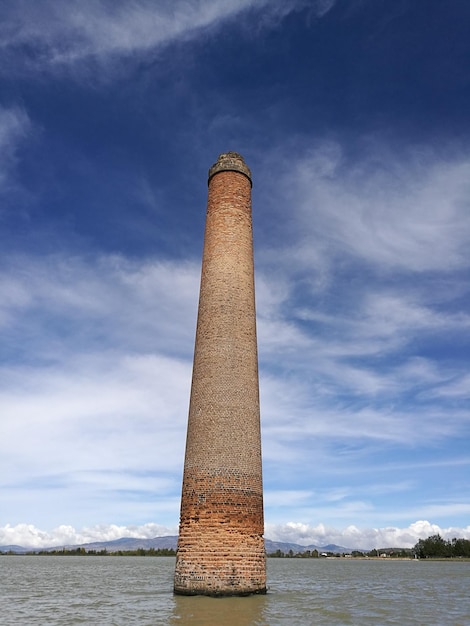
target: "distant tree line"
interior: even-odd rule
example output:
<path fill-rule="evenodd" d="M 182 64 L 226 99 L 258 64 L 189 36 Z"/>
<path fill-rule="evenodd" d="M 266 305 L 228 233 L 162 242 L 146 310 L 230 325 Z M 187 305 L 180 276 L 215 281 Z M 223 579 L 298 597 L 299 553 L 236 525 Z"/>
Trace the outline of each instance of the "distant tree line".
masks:
<path fill-rule="evenodd" d="M 470 540 L 461 538 L 454 538 L 451 540 L 445 540 L 438 534 L 424 539 L 420 539 L 412 549 L 398 548 L 374 549 L 367 551 L 354 550 L 350 553 L 325 552 L 319 553 L 317 549 L 298 552 L 294 553 L 292 549 L 285 553 L 279 549 L 266 555 L 271 558 L 302 558 L 339 557 L 359 558 L 376 557 L 399 558 L 410 558 L 413 556 L 420 559 L 433 558 L 470 558 Z"/>
<path fill-rule="evenodd" d="M 175 556 L 177 552 L 173 549 L 167 548 L 150 548 L 148 549 L 140 548 L 133 550 L 126 550 L 108 551 L 107 549 L 97 550 L 90 549 L 88 550 L 82 547 L 68 549 L 64 548 L 51 550 L 31 551 L 20 553 L 12 551 L 4 552 L 0 552 L 0 555 L 20 555 L 55 556 Z"/>
<path fill-rule="evenodd" d="M 451 540 L 445 540 L 438 533 L 426 539 L 420 539 L 414 547 L 413 551 L 416 556 L 421 559 L 430 558 L 470 558 L 470 540 L 461 538 L 454 538 Z"/>
<path fill-rule="evenodd" d="M 343 557 L 360 558 L 373 557 L 408 558 L 413 555 L 420 559 L 433 558 L 470 558 L 470 540 L 461 538 L 454 538 L 450 540 L 445 540 L 438 534 L 424 539 L 420 539 L 412 549 L 374 549 L 366 552 L 355 550 L 350 553 L 324 552 L 320 553 L 317 549 L 294 552 L 291 548 L 287 553 L 279 549 L 266 555 L 270 558 L 298 558 Z M 173 548 L 157 548 L 109 551 L 105 549 L 99 550 L 87 549 L 83 547 L 75 548 L 59 548 L 51 550 L 31 551 L 21 553 L 10 550 L 6 552 L 0 552 L 0 555 L 28 555 L 51 556 L 165 556 L 175 556 L 176 552 Z"/>
<path fill-rule="evenodd" d="M 294 553 L 292 549 L 287 552 L 284 552 L 279 549 L 275 551 L 267 554 L 267 558 L 318 558 L 319 556 L 318 550 L 315 549 L 311 551 L 309 550 Z"/>
<path fill-rule="evenodd" d="M 360 556 L 374 557 L 401 558 L 411 558 L 413 555 L 411 549 L 403 548 L 386 548 L 382 549 L 373 549 L 369 551 L 365 552 L 353 551 L 351 555 L 356 557 Z"/>
<path fill-rule="evenodd" d="M 409 549 L 393 548 L 386 548 L 388 549 L 378 550 L 374 549 L 370 551 L 365 551 L 353 550 L 351 553 L 347 552 L 336 552 L 328 551 L 319 553 L 318 549 L 303 551 L 294 553 L 292 549 L 285 553 L 279 549 L 273 552 L 266 554 L 268 558 L 323 558 L 327 557 L 344 558 L 361 558 L 378 557 L 401 558 L 412 558 L 412 551 Z"/>

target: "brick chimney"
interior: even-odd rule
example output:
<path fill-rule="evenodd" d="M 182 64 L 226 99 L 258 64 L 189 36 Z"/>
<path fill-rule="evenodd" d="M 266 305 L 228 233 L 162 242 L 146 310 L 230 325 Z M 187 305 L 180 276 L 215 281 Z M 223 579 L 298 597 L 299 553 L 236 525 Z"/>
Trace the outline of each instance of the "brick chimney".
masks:
<path fill-rule="evenodd" d="M 174 593 L 188 595 L 245 595 L 266 592 L 266 566 L 265 559 L 258 370 L 255 307 L 251 196 L 251 173 L 240 154 L 233 152 L 221 154 L 209 171 L 207 211 L 200 292 L 181 504 L 180 526 L 174 583 Z"/>

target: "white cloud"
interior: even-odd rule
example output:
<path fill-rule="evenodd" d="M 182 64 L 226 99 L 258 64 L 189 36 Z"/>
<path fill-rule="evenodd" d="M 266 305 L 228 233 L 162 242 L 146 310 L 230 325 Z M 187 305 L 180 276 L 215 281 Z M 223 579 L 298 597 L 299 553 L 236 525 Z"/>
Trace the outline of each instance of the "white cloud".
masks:
<path fill-rule="evenodd" d="M 6 343 L 11 342 L 20 361 L 3 365 L 1 399 L 4 436 L 15 439 L 25 430 L 21 456 L 29 456 L 30 464 L 45 463 L 41 472 L 54 474 L 58 466 L 79 472 L 89 465 L 105 470 L 124 462 L 130 468 L 155 463 L 145 434 L 149 428 L 166 436 L 171 449 L 180 449 L 184 439 L 200 270 L 196 265 L 146 262 L 135 264 L 116 257 L 96 259 L 93 263 L 56 257 L 43 260 L 23 260 L 2 271 L 0 310 Z M 413 440 L 418 423 L 422 442 L 455 433 L 463 414 L 453 411 L 454 418 L 443 409 L 425 407 L 411 412 L 389 408 L 343 406 L 331 398 L 346 391 L 362 395 L 395 394 L 422 380 L 439 388 L 445 378 L 431 361 L 411 359 L 402 366 L 383 373 L 361 366 L 341 362 L 345 353 L 352 352 L 354 336 L 360 345 L 368 341 L 366 324 L 359 321 L 348 328 L 349 339 L 312 338 L 280 315 L 280 307 L 286 292 L 264 276 L 259 300 L 263 317 L 259 321 L 260 353 L 264 365 L 261 377 L 264 447 L 265 461 L 283 458 L 286 463 L 298 465 L 304 458 L 302 442 L 331 438 L 333 423 L 335 439 L 378 440 L 405 443 Z M 114 452 L 124 446 L 127 439 L 130 449 L 147 450 L 132 460 L 126 451 L 117 458 Z M 64 443 L 74 437 L 82 441 L 74 454 Z M 37 444 L 39 440 L 47 454 L 41 456 Z M 292 373 L 285 374 L 286 363 Z M 132 433 L 125 425 L 133 424 Z"/>
<path fill-rule="evenodd" d="M 468 281 L 463 280 L 470 260 L 467 243 L 470 227 L 468 205 L 470 198 L 468 158 L 463 156 L 447 161 L 429 152 L 419 159 L 418 151 L 401 156 L 401 160 L 377 146 L 364 158 L 351 165 L 338 143 L 323 144 L 306 157 L 295 155 L 288 145 L 284 155 L 271 155 L 265 175 L 277 191 L 269 209 L 275 215 L 282 213 L 282 236 L 274 253 L 260 251 L 256 285 L 260 284 L 259 330 L 262 406 L 266 418 L 263 423 L 265 460 L 274 464 L 277 455 L 288 468 L 308 461 L 307 441 L 317 450 L 333 440 L 355 442 L 364 449 L 374 442 L 410 447 L 466 435 L 470 415 L 467 408 L 449 400 L 462 400 L 469 394 L 465 364 L 451 353 L 463 351 L 470 323 L 467 307 Z"/>
<path fill-rule="evenodd" d="M 134 470 L 141 469 L 174 471 L 181 463 L 189 392 L 190 364 L 156 356 L 122 356 L 111 353 L 103 355 L 93 355 L 73 363 L 61 363 L 58 367 L 42 368 L 19 367 L 7 374 L 6 389 L 0 392 L 0 401 L 2 416 L 1 435 L 3 440 L 21 442 L 21 446 L 9 448 L 2 456 L 2 483 L 9 480 L 27 480 L 28 476 L 38 477 L 87 470 Z M 155 455 L 154 444 L 162 439 L 168 456 Z"/>
<path fill-rule="evenodd" d="M 291 507 L 296 506 L 310 500 L 313 495 L 311 491 L 303 490 L 268 490 L 264 495 L 264 502 L 267 507 Z"/>
<path fill-rule="evenodd" d="M 307 4 L 304 0 L 275 1 L 269 0 L 241 0 L 236 3 L 222 3 L 217 0 L 176 0 L 172 2 L 154 2 L 150 0 L 137 0 L 133 2 L 111 2 L 104 0 L 70 0 L 66 6 L 54 0 L 47 0 L 39 4 L 25 0 L 6 3 L 3 9 L 3 25 L 0 29 L 3 50 L 16 50 L 24 44 L 37 49 L 34 58 L 27 60 L 33 67 L 52 70 L 69 67 L 81 62 L 93 59 L 101 64 L 111 59 L 148 51 L 178 39 L 185 39 L 199 32 L 215 27 L 248 9 L 260 10 L 262 18 L 257 22 L 265 25 L 286 15 L 293 10 Z M 319 16 L 324 14 L 334 5 L 334 0 L 317 0 L 311 8 Z"/>
<path fill-rule="evenodd" d="M 47 258 L 14 260 L 0 272 L 0 322 L 11 337 L 18 331 L 24 337 L 23 323 L 28 323 L 32 344 L 28 345 L 30 358 L 55 358 L 54 350 L 69 349 L 80 353 L 92 350 L 98 345 L 101 351 L 111 346 L 113 350 L 152 352 L 190 356 L 194 336 L 200 268 L 190 263 L 153 262 L 133 263 L 119 257 L 104 257 L 87 260 L 57 256 Z M 58 327 L 51 326 L 51 320 L 56 320 Z"/>
<path fill-rule="evenodd" d="M 310 404 L 312 417 L 321 412 L 332 415 L 332 402 L 340 414 L 350 414 L 350 410 L 338 405 L 338 398 L 353 397 L 370 406 L 365 411 L 383 416 L 379 423 L 395 423 L 397 434 L 405 423 L 422 422 L 396 405 L 407 395 L 424 402 L 434 397 L 466 397 L 466 379 L 458 362 L 440 358 L 440 345 L 450 346 L 468 335 L 470 320 L 465 303 L 468 297 L 468 283 L 463 276 L 470 262 L 467 243 L 470 233 L 470 161 L 462 156 L 447 161 L 429 152 L 409 152 L 399 158 L 375 144 L 363 159 L 350 164 L 339 144 L 325 142 L 304 156 L 292 155 L 292 146 L 287 146 L 284 154 L 271 155 L 265 175 L 277 190 L 269 211 L 282 213 L 282 235 L 274 252 L 259 251 L 257 282 L 260 286 L 259 326 L 260 360 L 296 385 L 291 400 L 291 414 Z M 446 413 L 435 406 L 425 408 L 436 416 L 433 431 Z M 378 404 L 387 404 L 391 411 L 385 414 Z M 392 432 L 386 427 L 381 434 Z M 277 286 L 269 292 L 269 284 Z M 411 431 L 405 427 L 402 435 Z"/>
<path fill-rule="evenodd" d="M 126 260 L 120 257 L 68 258 L 58 255 L 43 259 L 5 259 L 0 279 L 0 328 L 7 357 L 1 371 L 0 398 L 4 439 L 23 442 L 20 448 L 7 451 L 2 477 L 10 476 L 8 498 L 22 514 L 11 522 L 28 519 L 26 502 L 66 500 L 71 520 L 117 521 L 158 519 L 169 526 L 177 515 L 200 272 L 199 264 Z M 257 274 L 257 294 L 264 461 L 268 475 L 280 481 L 266 491 L 271 510 L 280 509 L 286 500 L 299 519 L 383 521 L 373 499 L 387 488 L 380 482 L 362 491 L 349 484 L 329 483 L 324 487 L 338 498 L 328 500 L 318 476 L 348 476 L 368 465 L 375 449 L 384 452 L 384 462 L 390 463 L 387 451 L 410 456 L 411 451 L 465 436 L 469 419 L 468 408 L 455 403 L 467 396 L 467 375 L 457 361 L 442 361 L 432 352 L 435 343 L 467 335 L 469 315 L 461 305 L 466 292 L 462 282 L 436 291 L 431 269 L 417 282 L 388 281 L 381 272 L 350 287 L 336 265 L 344 244 L 329 249 L 319 246 L 335 279 L 300 290 L 296 263 L 280 255 L 274 272 L 263 262 Z M 384 512 L 395 520 L 445 516 L 453 502 L 431 501 L 427 491 L 409 517 L 409 502 Z M 464 516 L 467 510 L 454 493 L 455 515 Z M 397 479 L 397 493 L 410 477 L 402 472 Z M 326 208 L 320 212 L 320 232 L 328 220 Z M 166 455 L 155 453 L 155 441 L 165 446 Z M 325 178 L 332 174 L 327 161 L 322 165 Z M 300 259 L 305 272 L 309 267 L 306 255 Z M 360 198 L 358 181 L 350 186 Z M 76 502 L 66 495 L 71 485 Z M 314 228 L 307 232 L 316 243 Z"/>
<path fill-rule="evenodd" d="M 297 543 L 301 545 L 321 545 L 336 544 L 347 548 L 366 549 L 396 547 L 412 548 L 420 539 L 439 533 L 444 539 L 451 539 L 455 537 L 470 539 L 470 527 L 442 527 L 423 520 L 411 524 L 407 527 L 360 528 L 353 525 L 340 529 L 320 524 L 313 526 L 299 522 L 291 522 L 276 525 L 266 524 L 265 537 L 274 541 Z M 48 547 L 80 544 L 103 541 L 110 541 L 124 537 L 149 538 L 160 536 L 176 535 L 178 529 L 173 526 L 167 527 L 152 523 L 140 525 L 120 526 L 114 524 L 85 527 L 79 530 L 70 525 L 61 525 L 51 531 L 43 531 L 30 524 L 7 525 L 0 528 L 0 545 L 15 545 L 40 549 Z"/>
<path fill-rule="evenodd" d="M 457 374 L 449 382 L 443 384 L 432 391 L 432 395 L 435 397 L 446 398 L 460 398 L 464 399 L 470 397 L 470 375 L 466 374 L 461 375 Z"/>
<path fill-rule="evenodd" d="M 175 535 L 178 530 L 174 527 L 165 527 L 151 522 L 140 526 L 99 525 L 92 527 L 85 527 L 79 530 L 69 525 L 61 525 L 49 532 L 41 530 L 30 524 L 19 524 L 15 526 L 7 525 L 0 529 L 0 545 L 17 545 L 34 548 L 44 548 L 55 546 L 73 545 L 103 541 L 112 541 L 123 537 L 150 538 Z"/>
<path fill-rule="evenodd" d="M 23 109 L 16 107 L 12 107 L 8 108 L 0 106 L 0 192 L 3 192 L 10 183 L 9 179 L 11 172 L 17 161 L 17 155 L 18 149 L 21 143 L 28 135 L 31 131 L 32 126 L 29 118 L 27 114 Z"/>
<path fill-rule="evenodd" d="M 88 514 L 98 520 L 123 519 L 147 519 L 157 511 L 170 520 L 177 517 L 191 374 L 191 362 L 194 337 L 199 269 L 187 263 L 129 263 L 115 257 L 90 260 L 55 258 L 15 260 L 0 275 L 0 330 L 6 355 L 0 368 L 0 428 L 2 441 L 17 442 L 2 453 L 0 473 L 5 511 L 14 510 L 19 519 L 29 511 L 36 516 L 60 515 L 59 501 L 67 515 L 85 520 Z"/>
<path fill-rule="evenodd" d="M 354 259 L 374 265 L 376 271 L 393 270 L 404 272 L 446 271 L 470 266 L 470 257 L 466 243 L 470 233 L 470 162 L 467 155 L 445 160 L 429 151 L 408 150 L 406 154 L 393 155 L 376 145 L 367 147 L 369 151 L 366 157 L 350 163 L 339 144 L 325 142 L 318 145 L 302 156 L 287 161 L 286 154 L 280 160 L 285 180 L 283 184 L 285 201 L 295 211 L 297 232 L 301 238 L 291 262 L 309 264 L 317 259 L 319 253 L 336 261 L 340 255 L 351 255 Z"/>
<path fill-rule="evenodd" d="M 403 445 L 407 447 L 415 445 L 418 431 L 421 444 L 436 442 L 441 438 L 457 436 L 469 415 L 467 410 L 438 404 L 430 394 L 429 389 L 439 389 L 446 375 L 434 373 L 430 378 L 428 367 L 423 373 L 412 360 L 402 368 L 393 368 L 381 374 L 375 374 L 360 366 L 348 367 L 325 358 L 320 355 L 316 362 L 305 360 L 293 370 L 285 374 L 283 368 L 276 374 L 261 370 L 260 385 L 265 459 L 274 461 L 280 455 L 284 462 L 303 463 L 309 450 L 302 451 L 307 442 L 325 445 L 328 440 L 360 442 L 365 446 L 377 442 Z M 398 406 L 409 393 L 419 396 L 420 403 L 414 402 L 405 406 Z M 273 363 L 271 367 L 275 370 L 277 364 Z M 408 371 L 411 366 L 413 375 Z"/>
<path fill-rule="evenodd" d="M 303 545 L 315 545 L 320 546 L 335 544 L 348 548 L 370 550 L 374 548 L 412 548 L 419 540 L 437 534 L 448 540 L 458 537 L 470 540 L 470 526 L 462 527 L 442 527 L 424 520 L 419 520 L 403 528 L 388 526 L 381 528 L 362 528 L 352 525 L 340 529 L 322 524 L 312 526 L 299 522 L 289 522 L 285 524 L 266 524 L 265 537 L 274 541 L 281 541 Z M 76 530 L 73 526 L 61 525 L 49 531 L 41 530 L 31 524 L 6 525 L 0 528 L 0 545 L 17 545 L 25 547 L 40 548 L 88 543 L 99 541 L 111 541 L 125 537 L 135 537 L 147 539 L 177 534 L 176 526 L 162 526 L 153 522 L 141 525 L 120 526 L 115 524 L 104 524 Z"/>
<path fill-rule="evenodd" d="M 280 525 L 267 525 L 265 535 L 272 540 L 298 543 L 303 546 L 312 544 L 320 546 L 334 544 L 353 549 L 366 549 L 394 547 L 412 548 L 419 539 L 423 539 L 434 534 L 439 534 L 446 539 L 451 539 L 455 537 L 470 539 L 470 526 L 462 528 L 451 527 L 445 528 L 426 521 L 418 521 L 405 528 L 394 527 L 374 528 L 359 528 L 353 525 L 340 529 L 320 524 L 313 526 L 297 522 L 291 522 Z"/>

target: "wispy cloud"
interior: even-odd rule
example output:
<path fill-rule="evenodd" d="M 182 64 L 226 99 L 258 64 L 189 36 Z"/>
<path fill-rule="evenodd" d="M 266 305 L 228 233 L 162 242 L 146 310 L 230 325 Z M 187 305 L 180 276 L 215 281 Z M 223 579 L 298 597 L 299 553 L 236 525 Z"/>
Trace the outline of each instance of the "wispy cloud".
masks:
<path fill-rule="evenodd" d="M 444 272 L 470 266 L 470 257 L 466 244 L 470 231 L 469 203 L 470 199 L 470 161 L 466 155 L 442 156 L 430 148 L 407 148 L 405 153 L 395 154 L 376 141 L 373 145 L 362 147 L 362 154 L 352 159 L 340 144 L 326 141 L 305 149 L 303 138 L 300 158 L 289 150 L 274 160 L 281 169 L 279 175 L 284 177 L 283 201 L 293 212 L 292 233 L 301 240 L 296 242 L 296 253 L 290 256 L 291 263 L 311 265 L 317 262 L 320 254 L 323 259 L 320 270 L 343 258 L 369 264 L 375 272 L 398 271 L 406 273 L 433 271 Z"/>
<path fill-rule="evenodd" d="M 3 6 L 3 25 L 0 29 L 1 47 L 5 53 L 11 53 L 10 59 L 15 67 L 5 71 L 28 69 L 50 71 L 69 70 L 78 64 L 85 63 L 81 69 L 86 71 L 86 62 L 97 63 L 100 68 L 110 70 L 110 63 L 117 59 L 154 50 L 177 39 L 183 40 L 208 29 L 212 29 L 243 12 L 251 9 L 262 13 L 257 23 L 266 25 L 283 17 L 295 9 L 308 4 L 303 0 L 290 0 L 286 2 L 263 0 L 242 0 L 234 4 L 221 3 L 217 0 L 197 0 L 154 3 L 149 0 L 138 0 L 131 3 L 87 0 L 71 0 L 66 6 L 53 0 L 47 0 L 39 5 L 28 2 L 6 2 Z M 334 4 L 334 0 L 316 0 L 311 8 L 318 16 L 324 15 Z M 14 53 L 26 46 L 31 51 L 15 61 Z"/>
<path fill-rule="evenodd" d="M 86 508 L 101 493 L 95 512 L 99 519 L 107 518 L 112 509 L 120 520 L 116 502 L 131 499 L 137 515 L 148 519 L 156 505 L 166 517 L 176 518 L 185 435 L 199 271 L 190 264 L 128 263 L 116 258 L 99 259 L 94 262 L 56 257 L 41 262 L 23 259 L 3 269 L 1 282 L 2 302 L 1 326 L 4 362 L 1 369 L 0 398 L 2 440 L 19 443 L 2 454 L 2 485 L 6 509 L 20 511 L 31 507 L 40 492 L 59 495 L 65 510 L 72 511 L 76 507 L 70 488 L 82 499 L 80 508 Z M 149 481 L 132 479 L 136 472 L 149 472 L 155 474 Z M 139 502 L 145 499 L 155 504 L 143 510 Z M 156 504 L 156 493 L 162 500 Z"/>
<path fill-rule="evenodd" d="M 194 334 L 200 267 L 189 262 L 178 263 L 153 261 L 134 263 L 118 256 L 85 259 L 56 255 L 39 259 L 30 258 L 13 258 L 1 270 L 1 292 L 0 319 L 12 342 L 17 333 L 24 333 L 24 322 L 29 318 L 31 340 L 25 359 L 39 358 L 45 360 L 54 358 L 54 352 L 67 349 L 84 353 L 99 345 L 100 351 L 106 348 L 136 350 L 189 356 Z M 53 319 L 58 325 L 50 326 Z"/>
<path fill-rule="evenodd" d="M 47 501 L 61 502 L 54 516 L 58 523 L 76 515 L 84 521 L 90 516 L 97 520 L 115 521 L 159 519 L 176 520 L 178 515 L 191 363 L 159 356 L 125 355 L 113 352 L 68 359 L 40 368 L 23 365 L 12 370 L 3 379 L 5 386 L 0 392 L 2 420 L 1 438 L 12 443 L 1 457 L 1 488 L 5 513 L 20 520 L 49 516 Z"/>
<path fill-rule="evenodd" d="M 211 0 L 69 0 L 3 0 L 0 9 L 0 71 L 3 99 L 0 109 L 0 212 L 4 242 L 0 265 L 0 430 L 7 445 L 0 461 L 3 523 L 31 522 L 36 527 L 157 522 L 171 528 L 177 521 L 197 307 L 206 170 L 219 150 L 241 149 L 254 173 L 253 197 L 266 520 L 272 524 L 303 520 L 307 525 L 405 526 L 415 519 L 466 526 L 470 414 L 468 409 L 470 174 L 464 76 L 443 69 L 457 67 L 468 44 L 463 33 L 449 27 L 458 44 L 437 53 L 442 67 L 416 53 L 436 38 L 425 24 L 417 40 L 409 41 L 392 9 L 370 13 L 368 3 L 356 2 L 354 11 L 333 0 L 243 0 L 235 4 Z M 436 12 L 445 24 L 457 24 L 455 14 L 444 8 Z M 388 55 L 403 41 L 400 59 Z M 419 20 L 419 15 L 409 6 L 406 19 Z"/>
<path fill-rule="evenodd" d="M 4 107 L 0 106 L 0 193 L 9 189 L 12 184 L 10 176 L 14 167 L 18 160 L 18 151 L 21 144 L 28 136 L 32 129 L 32 124 L 27 114 L 24 109 L 17 107 Z"/>
<path fill-rule="evenodd" d="M 276 199 L 271 201 L 273 213 L 280 216 L 289 205 L 289 219 L 280 219 L 283 229 L 276 254 L 270 255 L 265 248 L 259 255 L 260 292 L 269 306 L 269 312 L 260 307 L 260 356 L 272 365 L 277 358 L 277 369 L 296 381 L 293 407 L 303 402 L 331 412 L 331 398 L 349 400 L 354 396 L 372 404 L 363 411 L 374 413 L 374 403 L 394 405 L 388 416 L 378 422 L 384 424 L 392 418 L 400 431 L 407 432 L 406 424 L 415 421 L 397 404 L 411 394 L 421 402 L 455 391 L 456 398 L 465 390 L 465 374 L 452 359 L 441 359 L 442 347 L 467 335 L 470 322 L 467 304 L 469 292 L 464 276 L 470 262 L 467 243 L 470 232 L 469 206 L 470 198 L 470 163 L 466 157 L 444 160 L 427 152 L 421 157 L 413 152 L 400 159 L 375 146 L 372 154 L 350 163 L 338 144 L 327 143 L 299 158 L 286 152 L 278 161 L 286 176 L 279 174 Z M 440 421 L 442 413 L 435 403 L 425 408 Z M 274 272 L 277 278 L 277 284 L 262 277 Z M 322 405 L 321 398 L 328 401 L 328 408 Z M 384 435 L 389 428 L 378 428 Z"/>
<path fill-rule="evenodd" d="M 3 484 L 16 511 L 27 510 L 17 499 L 36 501 L 31 481 L 35 477 L 50 494 L 60 494 L 71 512 L 79 508 L 66 495 L 71 483 L 81 511 L 93 509 L 98 518 L 126 523 L 120 503 L 132 501 L 128 508 L 140 520 L 156 519 L 169 525 L 177 515 L 199 282 L 199 265 L 191 262 L 128 260 L 120 256 L 68 256 L 58 254 L 40 259 L 26 256 L 3 260 L 0 285 L 0 326 L 5 356 L 0 393 L 1 412 L 10 418 L 2 423 L 3 437 L 10 441 L 22 441 L 21 447 L 4 455 Z M 387 278 L 388 269 L 371 253 L 367 257 L 367 279 L 351 283 L 340 262 L 346 251 L 351 263 L 366 263 L 345 231 L 329 248 L 320 235 L 329 223 L 328 204 L 324 204 L 314 225 L 304 221 L 303 208 L 295 218 L 290 236 L 303 247 L 315 246 L 331 275 L 322 284 L 303 281 L 302 276 L 315 271 L 317 257 L 273 257 L 260 250 L 257 271 L 257 296 L 264 456 L 269 520 L 278 520 L 283 499 L 300 519 L 363 520 L 380 518 L 373 501 L 385 493 L 406 495 L 392 519 L 417 519 L 427 511 L 443 518 L 447 504 L 432 504 L 426 489 L 416 510 L 406 504 L 408 473 L 401 469 L 394 491 L 386 478 L 358 489 L 345 479 L 366 467 L 388 467 L 387 449 L 397 449 L 409 461 L 412 451 L 461 438 L 468 428 L 470 416 L 465 405 L 467 375 L 455 360 L 441 360 L 435 349 L 437 341 L 468 334 L 469 318 L 463 303 L 467 289 L 461 277 L 446 279 L 446 289 L 436 295 L 430 269 L 400 268 L 402 275 L 422 274 L 419 284 Z M 352 184 L 358 204 L 372 205 L 370 187 L 361 192 L 360 177 Z M 327 182 L 330 200 L 335 197 L 333 184 L 341 191 L 345 182 L 338 177 Z M 134 490 L 136 472 L 155 473 Z M 418 187 L 428 186 L 426 198 L 435 181 L 423 175 Z M 155 440 L 164 444 L 166 455 L 155 454 Z M 332 502 L 327 493 L 348 494 Z M 284 181 L 280 179 L 280 198 L 285 197 Z M 297 193 L 307 194 L 301 185 L 290 190 Z M 100 493 L 100 508 L 90 501 Z M 438 458 L 428 471 L 437 474 Z M 290 483 L 298 486 L 289 495 Z"/>

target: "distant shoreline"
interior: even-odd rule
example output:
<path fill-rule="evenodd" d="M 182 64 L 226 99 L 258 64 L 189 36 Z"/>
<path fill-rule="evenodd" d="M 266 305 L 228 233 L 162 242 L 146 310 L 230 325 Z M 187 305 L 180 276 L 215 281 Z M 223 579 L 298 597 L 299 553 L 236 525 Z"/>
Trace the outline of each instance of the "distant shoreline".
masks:
<path fill-rule="evenodd" d="M 133 551 L 99 552 L 79 552 L 66 550 L 65 552 L 60 551 L 48 552 L 41 551 L 37 552 L 16 552 L 12 551 L 4 552 L 0 552 L 0 557 L 14 556 L 25 557 L 31 556 L 38 557 L 91 557 L 123 557 L 130 558 L 134 557 L 167 558 L 175 558 L 176 555 L 170 551 L 166 553 L 155 551 L 144 554 Z M 349 561 L 347 562 L 362 561 L 397 562 L 403 561 L 416 562 L 470 562 L 470 558 L 464 557 L 433 558 L 433 557 L 417 559 L 410 557 L 400 557 L 362 556 L 352 557 L 348 555 L 337 555 L 339 556 L 316 557 L 301 557 L 297 556 L 289 557 L 285 557 L 268 556 L 267 559 L 293 561 L 293 560 L 324 561 Z"/>

